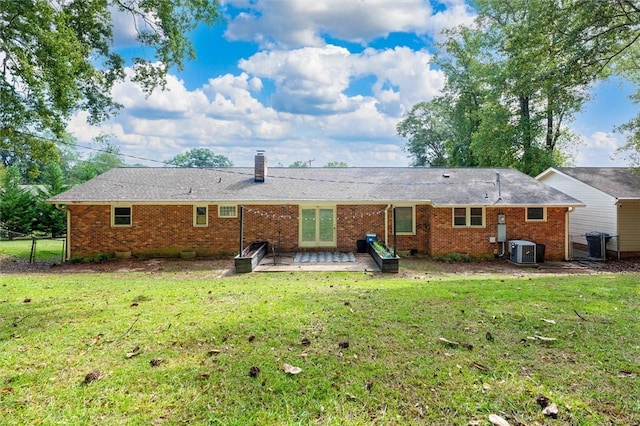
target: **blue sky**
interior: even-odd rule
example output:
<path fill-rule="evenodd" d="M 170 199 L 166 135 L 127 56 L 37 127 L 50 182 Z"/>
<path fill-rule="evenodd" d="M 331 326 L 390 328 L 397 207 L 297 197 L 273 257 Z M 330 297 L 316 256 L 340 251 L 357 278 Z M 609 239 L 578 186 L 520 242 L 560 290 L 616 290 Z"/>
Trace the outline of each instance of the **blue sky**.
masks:
<path fill-rule="evenodd" d="M 125 155 L 165 161 L 192 148 L 207 148 L 227 157 L 237 166 L 251 166 L 256 149 L 265 150 L 270 166 L 289 165 L 296 161 L 311 161 L 312 166 L 322 166 L 331 161 L 344 161 L 350 166 L 408 166 L 410 161 L 403 149 L 406 141 L 396 135 L 395 126 L 416 102 L 431 99 L 439 94 L 444 82 L 442 73 L 429 63 L 434 52 L 433 42 L 439 40 L 442 29 L 473 22 L 473 12 L 463 0 L 357 0 L 349 1 L 327 0 L 228 0 L 223 3 L 224 22 L 212 28 L 200 28 L 192 34 L 198 57 L 196 61 L 187 62 L 183 71 L 172 70 L 168 78 L 168 90 L 155 92 L 148 98 L 129 80 L 114 88 L 113 97 L 126 107 L 114 118 L 98 127 L 88 126 L 83 113 L 75 115 L 68 126 L 80 144 L 86 145 L 99 133 L 108 134 Z M 614 152 L 624 139 L 612 129 L 635 115 L 639 107 L 627 99 L 633 88 L 630 84 L 614 79 L 594 86 L 592 100 L 569 126 L 580 136 L 581 142 L 572 152 L 576 166 L 628 166 L 623 157 L 614 158 Z M 133 48 L 134 25 L 126 16 L 115 16 L 116 47 L 122 51 Z M 149 160 L 145 165 L 159 165 Z M 126 158 L 131 163 L 142 161 Z"/>

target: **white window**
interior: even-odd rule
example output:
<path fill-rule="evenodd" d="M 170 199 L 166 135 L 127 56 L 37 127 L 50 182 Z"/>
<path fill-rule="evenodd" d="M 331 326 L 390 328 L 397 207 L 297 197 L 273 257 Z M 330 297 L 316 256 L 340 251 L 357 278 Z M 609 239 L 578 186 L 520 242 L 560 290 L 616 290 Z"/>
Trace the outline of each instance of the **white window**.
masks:
<path fill-rule="evenodd" d="M 112 206 L 112 215 L 111 213 L 112 221 L 112 226 L 117 227 L 128 227 L 132 225 L 132 210 L 131 206 Z"/>
<path fill-rule="evenodd" d="M 415 234 L 414 219 L 414 208 L 410 206 L 403 206 L 401 207 L 395 207 L 395 220 L 396 232 L 399 234 Z"/>
<path fill-rule="evenodd" d="M 237 206 L 235 205 L 220 205 L 218 208 L 218 217 L 221 218 L 233 218 L 237 217 Z"/>
<path fill-rule="evenodd" d="M 453 227 L 485 227 L 485 212 L 484 208 L 480 207 L 457 207 L 453 209 Z"/>
<path fill-rule="evenodd" d="M 546 221 L 546 208 L 542 207 L 528 207 L 526 213 L 526 221 L 539 221 L 543 222 Z"/>
<path fill-rule="evenodd" d="M 208 224 L 208 210 L 207 206 L 194 206 L 194 226 L 199 227 L 206 227 Z"/>

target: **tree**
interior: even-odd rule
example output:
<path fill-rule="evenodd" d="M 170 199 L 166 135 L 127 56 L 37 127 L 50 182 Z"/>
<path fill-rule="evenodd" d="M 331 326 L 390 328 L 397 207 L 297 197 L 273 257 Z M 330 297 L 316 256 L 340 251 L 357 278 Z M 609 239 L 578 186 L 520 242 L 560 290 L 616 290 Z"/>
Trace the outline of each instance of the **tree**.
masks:
<path fill-rule="evenodd" d="M 218 0 L 77 0 L 61 1 L 39 0 L 3 0 L 0 9 L 0 111 L 0 150 L 5 158 L 15 159 L 17 155 L 28 155 L 35 160 L 45 160 L 50 154 L 52 142 L 34 141 L 32 135 L 50 133 L 57 137 L 63 136 L 69 115 L 79 110 L 87 111 L 89 123 L 98 123 L 115 113 L 119 106 L 110 95 L 112 86 L 125 78 L 125 56 L 114 51 L 113 13 L 128 14 L 137 31 L 137 42 L 146 56 L 136 56 L 132 58 L 133 79 L 149 94 L 155 87 L 164 87 L 167 71 L 172 67 L 183 69 L 184 58 L 195 59 L 194 48 L 189 39 L 190 32 L 200 24 L 212 25 L 219 17 Z M 15 160 L 3 160 L 6 165 Z"/>
<path fill-rule="evenodd" d="M 323 167 L 330 168 L 344 168 L 348 167 L 347 163 L 346 162 L 330 161 Z"/>
<path fill-rule="evenodd" d="M 11 165 L 6 171 L 3 182 L 2 195 L 0 198 L 0 228 L 7 231 L 10 239 L 17 234 L 22 234 L 26 235 L 31 233 L 36 211 L 35 206 L 36 205 L 35 198 L 31 192 L 21 186 L 22 182 L 20 172 L 17 167 Z"/>
<path fill-rule="evenodd" d="M 180 167 L 193 167 L 208 168 L 225 167 L 232 167 L 233 163 L 226 157 L 222 155 L 217 155 L 209 149 L 205 148 L 195 148 L 184 153 L 177 155 L 166 163 Z"/>
<path fill-rule="evenodd" d="M 444 143 L 446 163 L 452 165 L 502 166 L 515 167 L 533 176 L 547 167 L 564 162 L 562 147 L 574 140 L 565 125 L 588 99 L 588 88 L 593 81 L 609 74 L 614 63 L 628 52 L 640 35 L 640 9 L 631 1 L 567 0 L 517 0 L 506 2 L 499 0 L 477 0 L 475 4 L 479 14 L 475 27 L 456 29 L 447 33 L 448 37 L 436 59 L 447 79 L 442 97 L 419 107 L 415 112 L 429 113 L 423 117 L 424 129 L 411 128 L 419 123 L 415 114 L 405 117 L 398 126 L 399 134 L 409 138 L 407 148 L 416 163 L 429 161 L 442 145 L 435 144 L 434 130 L 446 127 L 453 129 Z"/>
<path fill-rule="evenodd" d="M 48 163 L 44 171 L 42 179 L 44 190 L 38 190 L 38 197 L 36 221 L 33 228 L 47 233 L 54 237 L 65 233 L 66 227 L 66 212 L 53 205 L 45 203 L 45 200 L 68 189 L 68 185 L 66 185 L 60 164 L 55 163 Z"/>
<path fill-rule="evenodd" d="M 296 160 L 296 161 L 288 166 L 288 167 L 293 168 L 305 168 L 310 167 L 310 162 L 308 161 Z"/>
<path fill-rule="evenodd" d="M 69 172 L 70 176 L 70 182 L 75 184 L 85 182 L 113 168 L 125 166 L 125 162 L 121 159 L 120 148 L 109 141 L 107 137 L 99 136 L 97 140 L 101 147 L 94 153 L 89 156 L 87 160 L 78 160 Z"/>
<path fill-rule="evenodd" d="M 431 102 L 423 102 L 416 104 L 397 126 L 397 133 L 408 140 L 405 150 L 409 152 L 412 158 L 411 166 L 443 166 L 447 164 L 447 145 L 451 143 L 454 134 L 449 117 L 449 112 L 444 110 L 445 106 L 441 97 Z"/>

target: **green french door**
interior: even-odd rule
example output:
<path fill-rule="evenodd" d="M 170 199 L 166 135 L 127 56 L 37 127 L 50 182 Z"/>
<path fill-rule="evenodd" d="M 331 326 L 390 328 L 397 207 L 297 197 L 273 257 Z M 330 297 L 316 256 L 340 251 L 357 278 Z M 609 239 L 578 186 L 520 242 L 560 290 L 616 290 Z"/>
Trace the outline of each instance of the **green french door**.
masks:
<path fill-rule="evenodd" d="M 336 247 L 335 207 L 305 207 L 300 209 L 300 247 Z"/>

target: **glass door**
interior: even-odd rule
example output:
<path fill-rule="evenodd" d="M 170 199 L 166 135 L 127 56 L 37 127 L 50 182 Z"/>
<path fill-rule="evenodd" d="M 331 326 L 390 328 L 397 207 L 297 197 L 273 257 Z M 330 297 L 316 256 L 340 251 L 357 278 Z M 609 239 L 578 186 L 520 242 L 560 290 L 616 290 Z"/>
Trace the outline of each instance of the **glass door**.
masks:
<path fill-rule="evenodd" d="M 306 207 L 300 209 L 300 247 L 336 247 L 335 208 L 331 207 Z"/>

